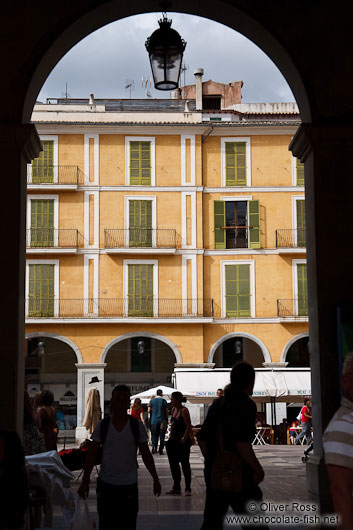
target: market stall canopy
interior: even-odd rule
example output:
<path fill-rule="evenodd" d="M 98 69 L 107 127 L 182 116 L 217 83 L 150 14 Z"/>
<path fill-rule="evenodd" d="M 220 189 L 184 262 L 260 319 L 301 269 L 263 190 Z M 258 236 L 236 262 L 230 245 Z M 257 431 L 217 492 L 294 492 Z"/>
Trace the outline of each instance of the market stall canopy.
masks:
<path fill-rule="evenodd" d="M 311 396 L 311 382 L 310 369 L 306 368 L 287 368 L 283 369 L 259 368 L 254 370 L 256 372 L 254 389 L 252 397 L 255 401 L 264 402 L 270 402 L 271 398 L 275 398 L 277 402 L 301 402 L 307 396 Z M 184 394 L 184 388 L 194 388 L 194 395 L 189 397 L 190 403 L 210 403 L 215 399 L 218 388 L 224 388 L 230 381 L 230 373 L 231 369 L 211 369 L 190 369 L 176 368 L 174 373 L 175 375 L 175 383 L 179 390 Z"/>
<path fill-rule="evenodd" d="M 192 396 L 196 396 L 196 392 L 191 392 L 184 389 L 182 390 L 175 388 L 174 388 L 161 385 L 154 387 L 141 392 L 130 397 L 132 401 L 137 398 L 141 399 L 142 403 L 148 403 L 152 397 L 157 395 L 157 390 L 161 389 L 163 393 L 163 398 L 170 402 L 172 392 L 179 391 L 186 397 L 188 398 Z"/>

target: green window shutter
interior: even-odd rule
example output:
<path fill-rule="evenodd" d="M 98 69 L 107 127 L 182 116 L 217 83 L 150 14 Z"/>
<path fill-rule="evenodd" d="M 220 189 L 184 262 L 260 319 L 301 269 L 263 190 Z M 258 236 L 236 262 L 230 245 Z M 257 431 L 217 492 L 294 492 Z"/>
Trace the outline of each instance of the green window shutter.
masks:
<path fill-rule="evenodd" d="M 304 165 L 297 157 L 296 159 L 296 182 L 297 186 L 303 186 L 305 185 L 304 174 Z"/>
<path fill-rule="evenodd" d="M 53 165 L 54 155 L 54 140 L 42 140 L 43 149 L 39 156 L 32 161 L 32 183 L 52 183 L 54 178 L 54 169 Z"/>
<path fill-rule="evenodd" d="M 152 201 L 146 200 L 133 200 L 129 202 L 129 247 L 152 247 Z"/>
<path fill-rule="evenodd" d="M 215 249 L 226 249 L 226 229 L 221 227 L 226 226 L 225 211 L 225 202 L 216 200 L 214 202 L 214 241 Z"/>
<path fill-rule="evenodd" d="M 300 247 L 305 247 L 306 245 L 306 238 L 305 215 L 305 200 L 298 200 L 296 201 L 297 219 L 297 246 Z"/>
<path fill-rule="evenodd" d="M 128 316 L 153 316 L 153 265 L 135 264 L 137 265 L 128 265 Z"/>
<path fill-rule="evenodd" d="M 246 186 L 247 181 L 246 180 L 247 161 L 246 160 L 246 142 L 225 142 L 225 162 L 226 182 L 226 186 Z"/>
<path fill-rule="evenodd" d="M 246 264 L 241 264 L 237 265 L 225 265 L 225 286 L 226 308 L 226 317 L 246 317 L 251 316 L 250 285 L 250 265 Z"/>
<path fill-rule="evenodd" d="M 152 362 L 151 350 L 152 342 L 150 338 L 144 337 L 135 337 L 131 339 L 131 372 L 152 372 Z M 139 353 L 137 344 L 142 339 L 144 343 L 144 353 Z"/>
<path fill-rule="evenodd" d="M 131 141 L 130 144 L 130 185 L 151 185 L 151 141 Z"/>
<path fill-rule="evenodd" d="M 30 229 L 31 233 L 31 247 L 54 247 L 54 200 L 50 199 L 33 199 L 30 201 L 31 205 L 31 225 Z"/>
<path fill-rule="evenodd" d="M 260 206 L 258 200 L 252 200 L 248 202 L 249 222 L 249 248 L 256 249 L 260 249 Z"/>
<path fill-rule="evenodd" d="M 28 313 L 30 317 L 49 317 L 54 316 L 54 265 L 35 264 L 33 265 L 29 265 L 29 293 L 28 291 L 29 304 Z"/>
<path fill-rule="evenodd" d="M 306 264 L 297 264 L 297 280 L 298 286 L 297 284 L 298 294 L 298 316 L 308 316 L 308 306 L 307 283 L 307 269 Z"/>

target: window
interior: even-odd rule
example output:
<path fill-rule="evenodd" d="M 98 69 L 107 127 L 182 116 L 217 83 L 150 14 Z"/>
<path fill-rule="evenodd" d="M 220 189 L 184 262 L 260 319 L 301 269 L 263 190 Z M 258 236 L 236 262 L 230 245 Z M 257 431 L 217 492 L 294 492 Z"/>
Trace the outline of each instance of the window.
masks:
<path fill-rule="evenodd" d="M 299 186 L 304 186 L 305 183 L 304 178 L 304 165 L 297 157 L 296 160 L 296 185 Z"/>
<path fill-rule="evenodd" d="M 31 199 L 30 202 L 31 207 L 30 216 L 31 214 L 30 223 L 30 243 L 31 247 L 54 247 L 54 199 Z"/>
<path fill-rule="evenodd" d="M 153 264 L 128 264 L 128 316 L 153 316 Z"/>
<path fill-rule="evenodd" d="M 129 247 L 152 247 L 152 200 L 129 200 Z"/>
<path fill-rule="evenodd" d="M 297 263 L 296 268 L 297 266 L 297 312 L 298 316 L 308 316 L 308 307 L 307 284 L 307 268 L 306 263 Z"/>
<path fill-rule="evenodd" d="M 204 110 L 220 110 L 221 108 L 221 96 L 206 96 L 202 98 L 202 106 Z"/>
<path fill-rule="evenodd" d="M 296 200 L 296 210 L 297 232 L 297 246 L 300 247 L 305 247 L 306 245 L 306 239 L 305 216 L 305 200 Z"/>
<path fill-rule="evenodd" d="M 32 164 L 32 183 L 54 183 L 54 140 L 42 140 L 43 150 L 37 158 L 33 159 Z"/>
<path fill-rule="evenodd" d="M 155 185 L 155 137 L 126 137 L 125 142 L 126 174 L 126 183 L 129 185 L 141 185 L 146 186 Z"/>
<path fill-rule="evenodd" d="M 131 339 L 131 372 L 152 372 L 152 350 L 151 352 L 152 341 L 149 337 L 135 337 Z M 139 351 L 138 344 L 142 340 L 144 344 L 143 352 Z"/>
<path fill-rule="evenodd" d="M 224 264 L 225 298 L 225 317 L 247 317 L 251 316 L 251 298 L 250 275 L 251 264 L 247 263 L 241 264 Z"/>
<path fill-rule="evenodd" d="M 30 264 L 28 267 L 28 317 L 50 317 L 54 316 L 54 288 L 55 266 L 54 264 L 41 264 Z"/>
<path fill-rule="evenodd" d="M 238 200 L 234 201 L 214 201 L 214 239 L 215 249 L 251 248 L 256 249 L 260 248 L 260 210 L 259 201 L 255 200 Z"/>
<path fill-rule="evenodd" d="M 239 187 L 250 186 L 251 182 L 250 153 L 250 138 L 231 137 L 233 138 L 221 138 L 221 153 L 222 175 L 222 186 L 229 187 Z"/>

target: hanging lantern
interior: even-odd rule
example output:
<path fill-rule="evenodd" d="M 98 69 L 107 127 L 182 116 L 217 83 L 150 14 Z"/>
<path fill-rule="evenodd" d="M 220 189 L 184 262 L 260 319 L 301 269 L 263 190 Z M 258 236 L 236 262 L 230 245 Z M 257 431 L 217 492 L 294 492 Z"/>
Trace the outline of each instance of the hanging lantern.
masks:
<path fill-rule="evenodd" d="M 158 21 L 160 28 L 153 32 L 147 40 L 145 44 L 149 55 L 155 88 L 159 90 L 172 90 L 178 88 L 183 54 L 185 49 L 186 43 L 180 36 L 178 32 L 171 28 L 172 20 L 167 19 L 165 12 L 162 19 Z"/>
<path fill-rule="evenodd" d="M 145 348 L 145 344 L 143 340 L 141 340 L 137 342 L 137 347 L 138 353 L 142 355 L 143 353 L 144 355 Z"/>

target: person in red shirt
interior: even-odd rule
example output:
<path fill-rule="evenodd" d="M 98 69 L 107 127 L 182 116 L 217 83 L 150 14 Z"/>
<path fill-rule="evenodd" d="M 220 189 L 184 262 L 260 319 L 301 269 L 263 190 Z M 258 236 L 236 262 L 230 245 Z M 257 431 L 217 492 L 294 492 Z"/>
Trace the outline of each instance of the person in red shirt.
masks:
<path fill-rule="evenodd" d="M 129 411 L 130 415 L 141 421 L 146 427 L 145 423 L 143 407 L 141 405 L 141 399 L 137 398 L 135 398 L 134 402 Z"/>
<path fill-rule="evenodd" d="M 311 409 L 311 402 L 309 398 L 304 399 L 304 405 L 301 412 L 301 421 L 302 433 L 298 434 L 295 440 L 295 443 L 298 444 L 300 439 L 305 437 L 305 441 L 308 446 L 311 439 L 311 420 L 312 416 Z"/>

